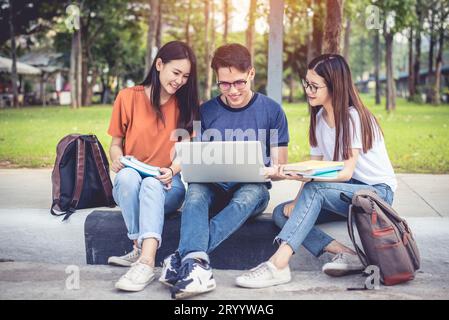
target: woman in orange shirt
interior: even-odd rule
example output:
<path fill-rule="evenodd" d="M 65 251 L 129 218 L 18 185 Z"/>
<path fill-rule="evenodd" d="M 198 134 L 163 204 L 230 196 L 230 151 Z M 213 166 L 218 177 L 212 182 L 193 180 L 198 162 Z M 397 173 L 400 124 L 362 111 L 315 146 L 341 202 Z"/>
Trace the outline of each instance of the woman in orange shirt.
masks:
<path fill-rule="evenodd" d="M 113 194 L 116 202 L 120 207 L 128 230 L 128 236 L 134 243 L 134 250 L 126 255 L 119 257 L 110 257 L 108 261 L 112 265 L 131 266 L 127 273 L 115 284 L 116 288 L 128 291 L 140 291 L 153 280 L 156 251 L 160 246 L 165 213 L 173 212 L 180 208 L 184 200 L 185 188 L 181 180 L 179 165 L 173 163 L 170 154 L 175 142 L 170 136 L 175 129 L 185 129 L 191 136 L 193 131 L 193 121 L 197 119 L 199 103 L 197 85 L 196 58 L 191 48 L 181 41 L 174 41 L 166 44 L 160 49 L 147 76 L 141 85 L 121 90 L 115 101 L 108 132 L 112 137 L 110 152 L 112 163 L 112 170 L 117 173 L 114 182 Z M 155 177 L 143 177 L 133 168 L 124 168 L 119 159 L 124 155 L 130 155 L 147 164 L 160 168 L 160 175 Z"/>

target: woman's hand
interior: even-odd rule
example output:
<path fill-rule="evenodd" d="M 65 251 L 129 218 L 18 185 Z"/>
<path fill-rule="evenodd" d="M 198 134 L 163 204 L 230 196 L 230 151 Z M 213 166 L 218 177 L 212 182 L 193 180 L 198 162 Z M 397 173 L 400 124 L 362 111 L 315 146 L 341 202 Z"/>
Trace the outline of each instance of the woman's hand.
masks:
<path fill-rule="evenodd" d="M 285 217 L 289 218 L 296 204 L 296 202 L 294 201 L 291 202 L 286 204 L 283 209 L 283 213 Z"/>
<path fill-rule="evenodd" d="M 285 178 L 283 179 L 292 180 L 293 180 L 305 182 L 309 182 L 313 180 L 314 179 L 309 178 L 305 178 L 299 175 L 295 174 L 286 174 L 284 171 L 285 166 L 283 165 L 281 165 L 279 169 L 279 174 Z"/>
<path fill-rule="evenodd" d="M 305 183 L 308 182 L 313 181 L 313 179 L 309 178 L 305 178 L 301 176 L 297 175 L 285 175 L 287 180 L 293 180 L 300 181 Z"/>
<path fill-rule="evenodd" d="M 118 173 L 122 168 L 123 170 L 124 166 L 120 161 L 120 158 L 116 158 L 115 161 L 114 159 L 111 165 L 111 170 L 116 173 Z"/>
<path fill-rule="evenodd" d="M 173 173 L 172 169 L 168 168 L 160 168 L 159 170 L 161 174 L 155 178 L 157 179 L 164 185 L 166 189 L 170 189 L 171 187 L 173 177 Z"/>

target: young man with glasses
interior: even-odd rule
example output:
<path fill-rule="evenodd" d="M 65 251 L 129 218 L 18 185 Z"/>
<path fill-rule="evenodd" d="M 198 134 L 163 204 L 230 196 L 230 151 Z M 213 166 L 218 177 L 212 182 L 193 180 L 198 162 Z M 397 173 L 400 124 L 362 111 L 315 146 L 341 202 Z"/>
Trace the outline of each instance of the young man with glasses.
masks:
<path fill-rule="evenodd" d="M 263 213 L 268 204 L 270 183 L 218 183 L 191 183 L 188 188 L 181 218 L 181 230 L 179 247 L 176 252 L 165 259 L 160 281 L 171 286 L 172 298 L 182 298 L 210 291 L 216 287 L 211 268 L 208 254 L 231 235 L 249 218 Z M 220 95 L 204 103 L 200 108 L 202 141 L 218 140 L 217 135 L 224 141 L 249 140 L 259 140 L 262 145 L 265 167 L 265 175 L 272 180 L 281 179 L 277 165 L 287 163 L 287 148 L 289 140 L 287 119 L 280 105 L 264 95 L 251 90 L 251 83 L 254 79 L 255 70 L 251 63 L 251 57 L 248 49 L 239 44 L 227 44 L 217 49 L 212 60 L 212 68 L 215 72 Z M 209 220 L 209 210 L 213 215 Z M 210 135 L 211 130 L 216 134 Z"/>

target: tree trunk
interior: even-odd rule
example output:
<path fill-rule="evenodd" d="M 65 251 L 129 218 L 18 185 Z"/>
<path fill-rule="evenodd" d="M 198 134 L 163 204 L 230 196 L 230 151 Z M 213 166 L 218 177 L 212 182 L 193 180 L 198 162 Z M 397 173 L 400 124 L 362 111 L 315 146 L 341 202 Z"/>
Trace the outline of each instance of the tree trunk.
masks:
<path fill-rule="evenodd" d="M 81 69 L 82 75 L 81 79 L 82 85 L 82 96 L 81 105 L 86 106 L 84 105 L 89 105 L 87 102 L 87 96 L 89 88 L 90 85 L 88 80 L 89 72 L 89 66 L 88 64 L 90 60 L 89 54 L 88 56 L 86 45 L 85 44 L 81 50 L 82 52 L 82 60 Z M 82 34 L 87 35 L 87 31 Z"/>
<path fill-rule="evenodd" d="M 102 93 L 101 102 L 103 104 L 107 104 L 109 101 L 109 92 L 110 94 L 109 82 L 110 78 L 109 73 L 105 74 L 106 75 L 101 76 L 101 80 L 103 85 L 103 89 Z"/>
<path fill-rule="evenodd" d="M 346 61 L 349 63 L 349 56 L 350 40 L 351 26 L 351 22 L 350 17 L 347 17 L 346 20 L 345 32 L 344 37 L 344 46 L 343 55 Z"/>
<path fill-rule="evenodd" d="M 409 99 L 410 100 L 413 98 L 416 92 L 415 91 L 416 88 L 414 84 L 414 79 L 413 58 L 413 29 L 414 28 L 410 27 L 409 40 L 409 45 L 408 66 L 408 73 L 409 71 L 408 79 Z"/>
<path fill-rule="evenodd" d="M 205 101 L 210 100 L 211 96 L 212 78 L 212 71 L 210 66 L 211 62 L 211 42 L 209 37 L 210 11 L 210 0 L 204 0 L 204 6 L 205 26 L 204 33 L 205 53 L 206 78 L 204 92 L 203 97 Z"/>
<path fill-rule="evenodd" d="M 433 100 L 432 96 L 433 94 L 433 85 L 431 84 L 434 84 L 433 77 L 433 71 L 434 53 L 434 49 L 436 41 L 435 36 L 434 27 L 435 29 L 435 10 L 432 8 L 430 8 L 431 16 L 430 27 L 429 25 L 430 31 L 429 53 L 428 58 L 428 71 L 426 79 L 426 103 L 431 103 Z"/>
<path fill-rule="evenodd" d="M 386 32 L 386 25 L 384 25 L 384 34 L 386 46 L 386 83 L 387 81 L 386 90 L 386 110 L 389 112 L 395 110 L 396 104 L 396 92 L 394 76 L 393 71 L 393 34 Z"/>
<path fill-rule="evenodd" d="M 307 32 L 306 36 L 307 38 L 307 65 L 313 58 L 313 47 L 312 49 L 313 41 L 313 24 L 310 17 L 306 13 L 306 26 Z"/>
<path fill-rule="evenodd" d="M 379 76 L 380 70 L 380 39 L 379 30 L 375 28 L 374 33 L 375 31 L 374 44 L 374 63 L 375 71 L 374 69 L 375 85 L 375 104 L 380 106 L 381 102 L 381 92 Z"/>
<path fill-rule="evenodd" d="M 155 41 L 157 49 L 161 47 L 162 29 L 162 3 L 160 3 L 160 4 L 158 7 L 157 26 L 156 37 L 156 41 Z"/>
<path fill-rule="evenodd" d="M 324 19 L 324 10 L 320 0 L 313 0 L 314 4 L 313 27 L 313 34 L 312 39 L 313 43 L 312 46 L 312 51 L 311 55 L 313 59 L 314 58 L 321 54 L 323 45 L 324 29 L 323 23 Z"/>
<path fill-rule="evenodd" d="M 76 81 L 77 85 L 77 100 L 80 108 L 82 105 L 82 97 L 83 93 L 82 89 L 82 59 L 83 61 L 82 52 L 82 29 L 81 29 L 76 32 L 77 36 L 76 38 L 77 44 L 77 73 L 76 77 L 77 77 Z"/>
<path fill-rule="evenodd" d="M 288 101 L 289 103 L 293 103 L 294 98 L 294 78 L 292 74 L 290 74 L 288 78 L 289 92 Z"/>
<path fill-rule="evenodd" d="M 70 66 L 70 82 L 71 98 L 72 108 L 79 108 L 81 105 L 81 58 L 80 60 L 81 52 L 81 30 L 74 30 L 72 37 L 71 49 Z"/>
<path fill-rule="evenodd" d="M 17 56 L 15 36 L 14 21 L 13 23 L 14 17 L 13 1 L 9 0 L 9 24 L 11 44 L 11 57 L 12 61 L 11 72 L 11 79 L 13 96 L 12 105 L 14 107 L 19 107 L 18 102 L 18 89 L 17 84 L 18 80 L 17 69 Z"/>
<path fill-rule="evenodd" d="M 229 23 L 229 0 L 224 0 L 223 3 L 223 7 L 224 23 L 223 42 L 225 45 L 228 41 L 228 37 Z"/>
<path fill-rule="evenodd" d="M 77 45 L 76 36 L 76 32 L 74 32 L 72 36 L 71 46 L 70 67 L 69 78 L 70 86 L 71 100 L 72 108 L 78 108 L 77 98 L 76 91 L 76 61 L 77 54 L 76 56 Z"/>
<path fill-rule="evenodd" d="M 418 26 L 416 30 L 415 37 L 415 47 L 414 70 L 414 87 L 413 91 L 416 95 L 420 94 L 420 70 L 421 48 L 421 30 L 423 21 L 422 2 L 421 0 L 417 0 L 416 9 L 416 14 L 418 18 Z"/>
<path fill-rule="evenodd" d="M 151 8 L 148 24 L 147 41 L 147 45 L 145 61 L 145 73 L 144 77 L 147 75 L 151 67 L 153 60 L 153 53 L 156 47 L 156 41 L 158 25 L 159 6 L 160 6 L 159 0 L 150 0 L 150 4 Z"/>
<path fill-rule="evenodd" d="M 444 42 L 444 27 L 440 27 L 439 36 L 439 46 L 436 61 L 436 65 L 434 79 L 435 79 L 433 88 L 432 103 L 438 106 L 441 102 L 440 88 L 441 84 L 442 69 Z"/>
<path fill-rule="evenodd" d="M 325 24 L 324 33 L 324 53 L 333 53 L 340 54 L 340 41 L 342 26 L 343 0 L 326 0 L 326 7 L 327 7 Z"/>
<path fill-rule="evenodd" d="M 86 90 L 86 98 L 85 105 L 92 105 L 93 94 L 93 89 L 96 84 L 98 76 L 98 68 L 94 68 L 92 72 L 92 76 L 91 81 L 87 87 Z"/>
<path fill-rule="evenodd" d="M 248 15 L 249 13 L 248 27 L 246 33 L 246 46 L 248 49 L 250 53 L 251 57 L 251 59 L 254 59 L 254 52 L 255 32 L 255 13 L 257 4 L 257 0 L 251 0 Z M 253 63 L 254 65 L 254 60 Z"/>
<path fill-rule="evenodd" d="M 187 44 L 191 47 L 190 29 L 191 21 L 191 16 L 192 0 L 189 0 L 188 2 L 188 6 L 187 10 L 185 26 L 185 40 Z"/>
<path fill-rule="evenodd" d="M 121 79 L 120 75 L 117 75 L 116 78 L 115 96 L 117 96 L 120 90 L 120 79 Z"/>

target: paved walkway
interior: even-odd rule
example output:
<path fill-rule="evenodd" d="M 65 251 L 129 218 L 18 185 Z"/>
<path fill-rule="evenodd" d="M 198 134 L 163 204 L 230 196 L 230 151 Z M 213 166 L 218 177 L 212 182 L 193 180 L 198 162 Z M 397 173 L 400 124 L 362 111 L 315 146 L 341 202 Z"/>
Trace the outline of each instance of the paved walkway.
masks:
<path fill-rule="evenodd" d="M 143 292 L 130 294 L 113 290 L 113 284 L 126 270 L 107 266 L 90 266 L 85 264 L 84 238 L 83 234 L 84 220 L 91 210 L 80 210 L 66 223 L 61 223 L 60 219 L 51 216 L 48 211 L 51 201 L 51 169 L 5 169 L 0 172 L 0 299 L 170 299 L 167 289 L 158 283 L 153 283 Z M 248 290 L 235 287 L 233 278 L 242 272 L 233 270 L 215 270 L 218 287 L 215 291 L 194 299 L 388 299 L 449 299 L 449 230 L 449 175 L 429 175 L 399 174 L 399 186 L 395 196 L 394 206 L 402 216 L 406 217 L 416 237 L 422 255 L 422 267 L 415 280 L 407 284 L 370 291 L 347 291 L 348 287 L 362 287 L 366 279 L 359 275 L 335 279 L 328 277 L 320 272 L 321 265 L 331 258 L 327 253 L 317 260 L 302 248 L 292 260 L 293 280 L 288 284 L 268 289 Z M 294 197 L 300 183 L 289 181 L 275 182 L 267 212 L 271 212 L 275 205 Z M 322 229 L 345 243 L 349 243 L 344 222 L 325 224 Z M 69 290 L 72 268 L 80 270 L 80 289 Z"/>

